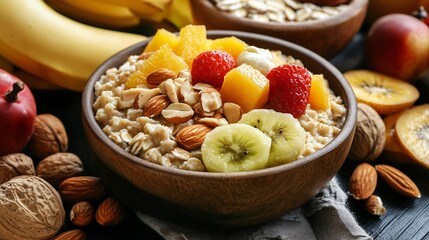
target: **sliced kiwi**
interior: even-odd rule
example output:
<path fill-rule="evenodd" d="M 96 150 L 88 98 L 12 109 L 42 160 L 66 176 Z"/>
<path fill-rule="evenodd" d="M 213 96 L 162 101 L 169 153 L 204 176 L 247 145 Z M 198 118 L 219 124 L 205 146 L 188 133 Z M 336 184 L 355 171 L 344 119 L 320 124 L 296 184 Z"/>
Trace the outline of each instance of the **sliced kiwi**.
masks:
<path fill-rule="evenodd" d="M 209 172 L 238 172 L 256 170 L 265 168 L 269 157 L 271 143 L 271 139 L 259 130 L 244 124 L 235 123 L 235 124 L 226 125 L 217 127 L 207 134 L 201 148 L 203 162 Z"/>
<path fill-rule="evenodd" d="M 352 70 L 343 74 L 352 87 L 356 96 L 358 102 L 363 102 L 372 107 L 381 115 L 386 115 L 396 113 L 408 108 L 413 105 L 419 96 L 419 92 L 416 87 L 409 83 L 383 74 L 367 70 Z"/>
<path fill-rule="evenodd" d="M 408 110 L 401 114 L 396 123 L 395 127 L 397 136 L 400 143 L 407 154 L 418 163 L 428 168 L 429 168 L 429 104 L 424 104 L 422 105 L 416 106 Z"/>
<path fill-rule="evenodd" d="M 298 158 L 304 148 L 306 135 L 304 130 L 299 123 L 300 122 L 290 114 L 277 112 L 270 109 L 255 109 L 243 115 L 239 122 L 252 126 L 260 130 L 272 139 L 272 141 L 269 158 L 267 165 L 267 167 L 275 166 L 291 162 Z"/>

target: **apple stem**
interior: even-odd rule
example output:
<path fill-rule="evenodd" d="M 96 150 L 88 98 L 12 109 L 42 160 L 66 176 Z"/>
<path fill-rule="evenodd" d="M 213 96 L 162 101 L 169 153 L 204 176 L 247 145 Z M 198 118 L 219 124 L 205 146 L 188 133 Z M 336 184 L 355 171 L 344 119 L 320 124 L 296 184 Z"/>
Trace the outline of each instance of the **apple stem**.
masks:
<path fill-rule="evenodd" d="M 5 99 L 9 102 L 15 102 L 18 98 L 18 93 L 22 91 L 24 88 L 24 83 L 20 81 L 18 81 L 13 83 L 13 89 L 6 92 L 4 96 Z"/>

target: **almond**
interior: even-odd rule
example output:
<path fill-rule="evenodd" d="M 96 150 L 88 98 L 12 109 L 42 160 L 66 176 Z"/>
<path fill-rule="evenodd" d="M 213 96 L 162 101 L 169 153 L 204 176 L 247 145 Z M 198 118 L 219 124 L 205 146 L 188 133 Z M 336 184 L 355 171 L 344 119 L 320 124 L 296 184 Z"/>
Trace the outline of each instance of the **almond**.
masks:
<path fill-rule="evenodd" d="M 168 121 L 175 124 L 180 124 L 186 122 L 191 119 L 194 114 L 192 107 L 185 103 L 171 103 L 167 108 L 163 109 L 161 113 L 164 118 Z"/>
<path fill-rule="evenodd" d="M 357 166 L 353 172 L 349 181 L 349 190 L 353 197 L 358 200 L 361 200 L 369 198 L 375 190 L 377 183 L 377 172 L 373 166 L 367 163 L 362 163 Z"/>
<path fill-rule="evenodd" d="M 241 107 L 241 106 L 235 103 L 229 102 L 225 102 L 223 105 L 223 113 L 228 121 L 230 123 L 234 123 L 238 122 L 241 118 L 244 112 Z"/>
<path fill-rule="evenodd" d="M 97 222 L 101 225 L 104 226 L 115 226 L 121 223 L 125 220 L 128 215 L 128 212 L 124 205 L 115 199 L 111 197 L 109 197 L 102 202 L 97 209 L 95 217 Z"/>
<path fill-rule="evenodd" d="M 72 206 L 70 213 L 70 221 L 76 226 L 87 226 L 91 224 L 94 218 L 94 210 L 91 203 L 86 201 L 81 201 Z"/>
<path fill-rule="evenodd" d="M 88 201 L 97 200 L 104 196 L 105 192 L 105 188 L 100 178 L 93 176 L 77 176 L 75 177 L 71 177 L 65 180 L 59 185 L 58 190 L 62 199 L 67 202 L 73 202 Z"/>
<path fill-rule="evenodd" d="M 365 204 L 365 208 L 370 214 L 380 216 L 385 214 L 386 210 L 384 206 L 383 205 L 381 198 L 375 195 L 371 195 L 366 201 Z"/>
<path fill-rule="evenodd" d="M 157 86 L 164 81 L 168 79 L 177 77 L 178 74 L 175 72 L 169 69 L 165 68 L 161 68 L 157 70 L 156 70 L 148 75 L 146 79 L 146 80 L 149 85 L 153 85 Z"/>
<path fill-rule="evenodd" d="M 53 240 L 84 240 L 86 237 L 86 235 L 82 230 L 78 229 L 73 229 L 75 230 L 70 230 L 62 233 L 50 239 Z"/>
<path fill-rule="evenodd" d="M 203 90 L 200 92 L 200 100 L 202 108 L 205 112 L 212 112 L 222 107 L 222 102 L 221 95 L 216 89 L 212 88 L 208 88 Z"/>
<path fill-rule="evenodd" d="M 155 117 L 161 114 L 162 110 L 168 106 L 171 102 L 167 95 L 157 95 L 148 100 L 146 104 L 144 106 L 142 115 L 148 117 Z"/>
<path fill-rule="evenodd" d="M 194 149 L 201 146 L 204 140 L 206 135 L 213 129 L 204 124 L 195 124 L 185 127 L 178 131 L 176 138 L 177 143 L 183 147 L 184 149 L 189 150 Z"/>
<path fill-rule="evenodd" d="M 393 189 L 399 193 L 403 195 L 408 197 L 419 198 L 421 197 L 421 193 L 419 189 L 413 181 L 405 174 L 396 168 L 388 165 L 383 164 L 379 164 L 374 167 L 382 179 Z"/>

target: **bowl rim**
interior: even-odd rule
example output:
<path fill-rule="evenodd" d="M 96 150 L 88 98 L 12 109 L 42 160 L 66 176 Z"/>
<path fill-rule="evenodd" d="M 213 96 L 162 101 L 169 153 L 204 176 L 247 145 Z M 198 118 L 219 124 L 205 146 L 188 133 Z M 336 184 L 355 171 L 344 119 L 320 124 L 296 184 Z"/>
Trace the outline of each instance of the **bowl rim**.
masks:
<path fill-rule="evenodd" d="M 362 9 L 367 7 L 369 0 L 351 0 L 347 3 L 342 5 L 349 6 L 345 10 L 328 18 L 313 20 L 298 22 L 294 22 L 288 21 L 280 23 L 274 22 L 262 22 L 253 20 L 248 18 L 238 17 L 224 11 L 220 11 L 210 0 L 190 0 L 191 6 L 191 11 L 194 7 L 193 4 L 197 4 L 200 6 L 204 6 L 207 11 L 213 16 L 224 19 L 228 22 L 233 22 L 238 23 L 241 25 L 250 25 L 254 28 L 261 29 L 265 29 L 269 28 L 269 30 L 274 31 L 282 31 L 286 30 L 297 31 L 307 29 L 320 29 L 324 28 L 328 26 L 335 26 L 350 19 L 354 16 L 358 15 L 362 10 Z"/>
<path fill-rule="evenodd" d="M 238 38 L 254 38 L 256 41 L 269 42 L 283 46 L 313 59 L 317 62 L 321 62 L 338 80 L 345 93 L 346 99 L 342 100 L 348 103 L 347 110 L 344 123 L 338 135 L 330 142 L 321 149 L 307 156 L 293 162 L 273 167 L 257 170 L 242 172 L 221 173 L 217 172 L 207 172 L 191 171 L 167 167 L 145 160 L 126 151 L 111 140 L 102 130 L 95 118 L 95 113 L 92 107 L 93 101 L 95 101 L 94 90 L 94 85 L 99 78 L 111 67 L 118 67 L 123 64 L 133 51 L 140 50 L 153 38 L 149 37 L 145 40 L 130 46 L 118 52 L 110 57 L 105 61 L 91 74 L 83 91 L 81 99 L 82 111 L 82 117 L 88 124 L 91 130 L 100 141 L 122 157 L 136 165 L 156 171 L 167 173 L 172 175 L 208 178 L 246 178 L 250 176 L 255 177 L 277 174 L 312 162 L 332 151 L 348 138 L 349 135 L 354 133 L 357 116 L 357 105 L 355 96 L 351 87 L 340 71 L 328 61 L 314 52 L 294 43 L 277 38 L 255 33 L 245 32 L 230 30 L 208 30 L 207 35 L 208 39 L 212 35 L 234 36 Z M 124 60 L 118 65 L 113 64 L 117 58 Z"/>

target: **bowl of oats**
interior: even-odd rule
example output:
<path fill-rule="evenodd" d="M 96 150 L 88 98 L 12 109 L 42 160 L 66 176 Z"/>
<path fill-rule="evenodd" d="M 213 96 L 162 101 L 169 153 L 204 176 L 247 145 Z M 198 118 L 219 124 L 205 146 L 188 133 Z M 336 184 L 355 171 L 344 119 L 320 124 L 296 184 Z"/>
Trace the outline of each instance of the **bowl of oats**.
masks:
<path fill-rule="evenodd" d="M 353 139 L 357 113 L 356 100 L 352 89 L 339 71 L 326 60 L 313 52 L 295 44 L 276 38 L 252 33 L 223 30 L 208 30 L 202 25 L 187 25 L 176 34 L 161 28 L 149 39 L 117 53 L 100 66 L 91 76 L 82 95 L 82 115 L 84 130 L 96 162 L 103 165 L 140 192 L 143 198 L 131 207 L 141 207 L 139 203 L 149 201 L 143 196 L 150 196 L 150 202 L 164 202 L 181 213 L 205 222 L 231 226 L 242 226 L 258 224 L 277 218 L 303 205 L 318 193 L 335 175 L 345 160 Z M 118 197 L 127 202 L 132 195 L 124 184 Z"/>
<path fill-rule="evenodd" d="M 359 30 L 363 23 L 368 5 L 368 0 L 329 1 L 281 0 L 190 0 L 193 17 L 196 24 L 203 24 L 209 29 L 218 29 L 233 30 L 258 33 L 279 38 L 295 43 L 311 50 L 328 59 L 333 57 L 345 47 Z"/>

